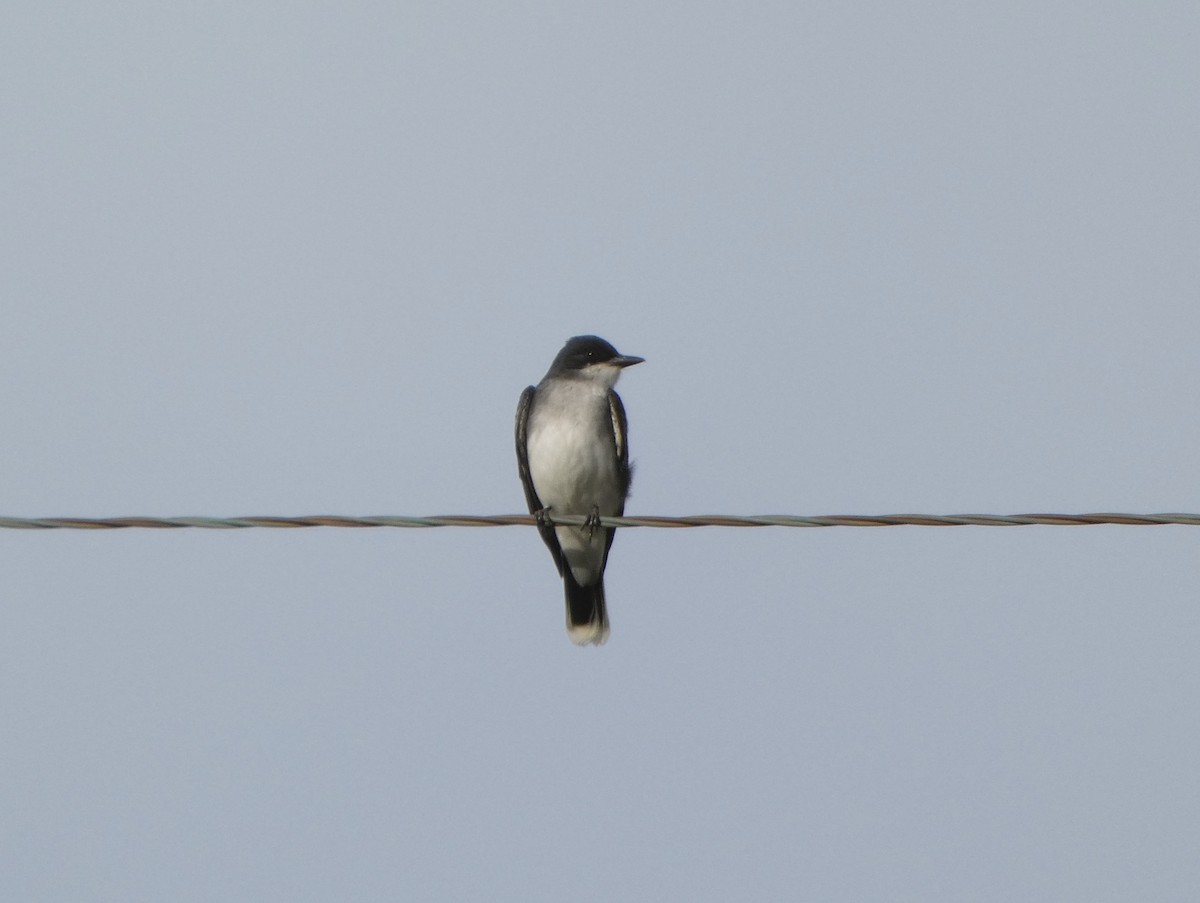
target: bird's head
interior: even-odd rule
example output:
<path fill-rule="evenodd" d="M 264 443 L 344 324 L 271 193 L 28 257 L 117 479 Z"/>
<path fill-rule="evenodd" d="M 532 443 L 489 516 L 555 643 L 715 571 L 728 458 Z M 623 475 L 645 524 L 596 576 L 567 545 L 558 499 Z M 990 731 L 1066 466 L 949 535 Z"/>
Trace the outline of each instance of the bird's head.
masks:
<path fill-rule="evenodd" d="M 614 386 L 623 368 L 643 362 L 644 358 L 620 354 L 615 347 L 605 340 L 596 336 L 586 335 L 572 337 L 566 343 L 555 359 L 549 373 L 588 379 L 601 383 L 608 387 Z"/>

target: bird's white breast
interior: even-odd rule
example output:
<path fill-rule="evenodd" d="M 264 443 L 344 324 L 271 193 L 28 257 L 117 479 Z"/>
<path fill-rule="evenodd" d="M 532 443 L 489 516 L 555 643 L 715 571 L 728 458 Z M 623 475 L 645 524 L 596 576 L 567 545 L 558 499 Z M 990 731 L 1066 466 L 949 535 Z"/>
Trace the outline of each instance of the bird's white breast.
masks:
<path fill-rule="evenodd" d="M 623 508 L 624 495 L 608 400 L 609 381 L 578 379 L 545 382 L 538 387 L 529 421 L 526 448 L 533 487 L 543 507 L 551 509 L 551 513 L 589 515 L 596 511 L 603 515 L 617 515 Z M 591 585 L 601 577 L 609 530 L 559 525 L 555 530 L 566 563 L 579 585 Z"/>
<path fill-rule="evenodd" d="M 531 476 L 536 493 L 544 506 L 565 514 L 589 514 L 597 507 L 601 514 L 613 515 L 620 510 L 622 498 L 606 388 L 583 381 L 576 381 L 562 385 L 539 388 L 528 431 L 527 450 Z"/>

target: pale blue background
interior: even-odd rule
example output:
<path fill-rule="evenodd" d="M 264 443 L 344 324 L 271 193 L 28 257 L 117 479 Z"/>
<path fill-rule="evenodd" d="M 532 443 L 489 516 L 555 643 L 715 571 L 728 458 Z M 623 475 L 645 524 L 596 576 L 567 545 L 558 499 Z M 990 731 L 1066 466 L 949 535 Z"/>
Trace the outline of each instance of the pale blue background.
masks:
<path fill-rule="evenodd" d="M 621 380 L 638 472 L 630 514 L 1199 510 L 1200 8 L 1194 3 L 151 3 L 8 2 L 0 31 L 0 512 L 17 515 L 507 513 L 523 509 L 510 437 L 516 401 L 570 334 L 593 331 L 648 361 Z M 1108 528 L 624 531 L 609 563 L 613 639 L 600 651 L 570 646 L 550 558 L 532 530 L 3 533 L 0 668 L 0 899 L 17 901 L 422 900 L 1186 901 L 1200 897 L 1200 529 Z"/>

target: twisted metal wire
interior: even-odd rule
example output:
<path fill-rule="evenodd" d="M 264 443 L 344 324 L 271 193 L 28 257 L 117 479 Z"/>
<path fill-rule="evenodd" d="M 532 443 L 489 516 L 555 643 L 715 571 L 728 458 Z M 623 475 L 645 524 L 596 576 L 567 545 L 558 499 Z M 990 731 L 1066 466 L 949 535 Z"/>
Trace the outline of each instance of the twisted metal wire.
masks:
<path fill-rule="evenodd" d="M 802 516 L 786 515 L 766 515 L 748 516 L 724 515 L 600 517 L 600 526 L 612 527 L 692 528 L 697 527 L 858 527 L 915 526 L 1021 526 L 1025 525 L 1076 526 L 1108 524 L 1132 526 L 1181 525 L 1200 526 L 1200 514 L 1178 513 L 1137 514 L 1119 513 L 1086 513 L 1082 514 L 1022 514 L 1006 515 L 972 514 L 939 515 L 919 514 Z M 152 517 L 140 516 L 97 518 L 71 517 L 28 518 L 0 516 L 0 529 L 76 529 L 83 530 L 140 528 L 163 529 L 189 528 L 214 529 L 337 527 L 351 528 L 389 527 L 402 528 L 528 526 L 537 524 L 533 515 L 447 515 L 424 517 L 387 515 L 358 517 L 334 515 L 254 516 L 227 518 L 203 517 Z M 547 515 L 547 524 L 584 526 L 588 519 L 580 515 Z"/>

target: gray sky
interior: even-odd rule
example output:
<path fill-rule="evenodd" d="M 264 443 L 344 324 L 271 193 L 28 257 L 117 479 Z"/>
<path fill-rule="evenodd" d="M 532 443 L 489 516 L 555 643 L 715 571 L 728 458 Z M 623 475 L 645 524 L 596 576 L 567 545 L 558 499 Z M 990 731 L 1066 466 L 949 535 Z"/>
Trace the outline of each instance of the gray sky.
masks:
<path fill-rule="evenodd" d="M 569 335 L 591 331 L 648 360 L 621 380 L 638 470 L 630 514 L 1200 510 L 1197 331 L 1200 326 L 1200 9 L 1193 3 L 817 4 L 9 3 L 0 35 L 0 420 L 4 425 L 0 512 L 16 515 L 506 513 L 523 509 L 510 436 L 516 401 Z M 0 534 L 5 589 L 0 648 L 0 898 L 8 900 L 1187 900 L 1200 887 L 1200 619 L 1196 528 L 623 531 L 609 561 L 612 639 L 603 649 L 574 649 L 564 635 L 560 582 L 531 529 Z"/>

